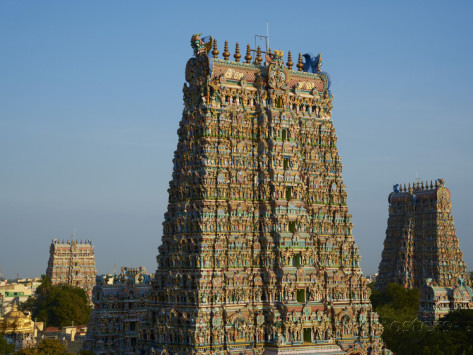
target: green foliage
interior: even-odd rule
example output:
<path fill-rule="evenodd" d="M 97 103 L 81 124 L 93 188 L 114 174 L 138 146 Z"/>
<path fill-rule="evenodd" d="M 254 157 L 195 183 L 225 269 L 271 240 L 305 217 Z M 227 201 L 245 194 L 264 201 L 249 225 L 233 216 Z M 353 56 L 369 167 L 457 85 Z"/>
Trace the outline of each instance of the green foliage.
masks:
<path fill-rule="evenodd" d="M 34 348 L 23 349 L 15 353 L 15 355 L 63 355 L 68 354 L 65 347 L 59 340 L 55 339 L 44 339 Z"/>
<path fill-rule="evenodd" d="M 32 312 L 32 317 L 38 321 L 43 321 L 49 326 L 55 326 L 59 327 L 71 325 L 73 321 L 76 324 L 87 324 L 90 318 L 91 307 L 89 305 L 85 291 L 79 288 L 63 284 L 59 285 L 52 285 L 50 279 L 43 276 L 42 284 L 37 288 L 35 297 L 30 297 L 22 306 L 22 310 L 28 310 Z"/>
<path fill-rule="evenodd" d="M 15 351 L 15 355 L 39 355 L 39 353 L 36 348 L 24 348 L 26 349 L 22 349 L 16 352 Z"/>
<path fill-rule="evenodd" d="M 41 354 L 49 355 L 62 354 L 67 354 L 66 349 L 66 348 L 59 340 L 55 339 L 45 339 L 41 341 L 41 342 L 37 347 L 38 352 Z"/>
<path fill-rule="evenodd" d="M 463 310 L 453 311 L 448 314 L 435 326 L 425 324 L 417 319 L 417 312 L 419 305 L 419 290 L 406 289 L 396 284 L 390 284 L 385 290 L 379 291 L 373 290 L 370 298 L 375 310 L 380 315 L 380 320 L 384 327 L 383 338 L 388 349 L 397 354 L 435 354 L 440 355 L 473 354 L 473 310 Z"/>
<path fill-rule="evenodd" d="M 8 344 L 6 340 L 2 334 L 0 334 L 0 354 L 13 354 L 13 353 L 15 349 L 15 345 L 13 344 Z"/>
<path fill-rule="evenodd" d="M 387 306 L 391 309 L 412 315 L 415 319 L 419 306 L 419 290 L 415 289 L 406 289 L 399 284 L 391 283 L 385 290 L 381 291 L 373 290 L 370 299 L 373 306 L 376 310 L 380 306 Z"/>

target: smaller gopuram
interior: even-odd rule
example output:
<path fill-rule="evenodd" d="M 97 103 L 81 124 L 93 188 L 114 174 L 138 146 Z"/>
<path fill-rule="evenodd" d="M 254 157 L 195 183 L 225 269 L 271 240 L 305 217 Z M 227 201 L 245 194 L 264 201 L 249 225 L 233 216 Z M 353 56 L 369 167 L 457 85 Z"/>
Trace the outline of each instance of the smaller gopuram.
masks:
<path fill-rule="evenodd" d="M 93 291 L 93 300 L 94 306 L 88 326 L 86 340 L 83 347 L 97 354 L 129 354 L 142 353 L 149 348 L 150 333 L 149 302 L 151 291 L 150 276 L 144 267 L 130 268 L 122 266 L 120 275 L 101 275 L 96 277 L 96 285 Z"/>
<path fill-rule="evenodd" d="M 84 289 L 90 300 L 92 295 L 92 290 L 95 285 L 95 279 L 97 274 L 96 270 L 93 245 L 91 240 L 81 241 L 74 240 L 68 241 L 60 241 L 53 238 L 50 248 L 50 255 L 46 272 L 46 276 L 50 277 L 52 284 L 66 284 Z"/>
<path fill-rule="evenodd" d="M 435 323 L 449 312 L 453 310 L 466 309 L 473 309 L 473 292 L 471 288 L 465 284 L 465 280 L 459 278 L 456 285 L 452 287 L 442 287 L 434 286 L 431 278 L 425 280 L 425 284 L 420 288 L 420 305 L 418 313 L 419 320 L 429 323 Z"/>
<path fill-rule="evenodd" d="M 383 289 L 390 283 L 398 283 L 407 288 L 421 288 L 429 278 L 429 286 L 448 288 L 454 288 L 459 278 L 463 280 L 468 286 L 469 280 L 467 271 L 460 248 L 453 221 L 451 206 L 451 195 L 442 178 L 434 182 L 417 182 L 407 186 L 394 185 L 394 190 L 389 196 L 389 216 L 381 262 L 379 266 L 379 275 L 376 281 L 376 288 Z"/>

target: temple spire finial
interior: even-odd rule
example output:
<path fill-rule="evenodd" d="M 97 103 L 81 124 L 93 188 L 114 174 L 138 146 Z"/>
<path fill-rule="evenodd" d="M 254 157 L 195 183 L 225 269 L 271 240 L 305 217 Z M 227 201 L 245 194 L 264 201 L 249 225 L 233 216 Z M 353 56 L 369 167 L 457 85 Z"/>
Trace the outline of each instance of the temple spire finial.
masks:
<path fill-rule="evenodd" d="M 291 51 L 288 51 L 288 60 L 286 64 L 286 65 L 288 69 L 292 69 L 293 65 Z"/>
<path fill-rule="evenodd" d="M 260 46 L 258 46 L 257 51 L 257 55 L 255 59 L 255 63 L 258 65 L 260 65 L 262 61 L 261 50 Z"/>
<path fill-rule="evenodd" d="M 225 61 L 228 61 L 230 54 L 228 50 L 228 41 L 225 41 L 224 52 L 222 54 L 224 58 Z"/>
<path fill-rule="evenodd" d="M 236 46 L 234 57 L 236 62 L 240 62 L 241 55 L 239 49 L 239 44 L 237 41 Z"/>
<path fill-rule="evenodd" d="M 302 56 L 300 52 L 299 54 L 298 63 L 297 65 L 298 71 L 302 71 L 303 69 Z"/>
<path fill-rule="evenodd" d="M 218 40 L 214 39 L 213 44 L 213 48 L 212 52 L 213 58 L 218 58 L 219 50 L 218 52 L 217 45 L 217 41 Z"/>
<path fill-rule="evenodd" d="M 250 51 L 250 46 L 248 43 L 247 48 L 245 59 L 247 64 L 250 64 L 251 62 L 252 57 Z"/>

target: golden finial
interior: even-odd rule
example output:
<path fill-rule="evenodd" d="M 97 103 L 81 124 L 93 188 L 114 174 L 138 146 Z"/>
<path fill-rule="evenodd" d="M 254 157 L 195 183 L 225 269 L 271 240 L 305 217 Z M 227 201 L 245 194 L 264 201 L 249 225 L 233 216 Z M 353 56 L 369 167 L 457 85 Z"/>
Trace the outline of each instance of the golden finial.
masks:
<path fill-rule="evenodd" d="M 250 64 L 251 62 L 252 57 L 250 53 L 250 46 L 248 43 L 247 48 L 246 55 L 245 57 L 246 63 Z"/>
<path fill-rule="evenodd" d="M 405 193 L 407 191 L 406 186 L 404 183 L 404 189 L 403 187 L 404 191 Z"/>
<path fill-rule="evenodd" d="M 302 56 L 300 52 L 299 54 L 298 63 L 297 65 L 298 71 L 302 71 L 303 69 Z"/>
<path fill-rule="evenodd" d="M 292 59 L 291 51 L 288 51 L 288 60 L 286 64 L 288 69 L 292 69 L 293 64 Z"/>
<path fill-rule="evenodd" d="M 421 188 L 423 191 L 424 188 L 424 184 L 422 180 L 421 182 Z"/>
<path fill-rule="evenodd" d="M 236 62 L 240 62 L 241 55 L 239 51 L 239 44 L 237 41 L 236 46 L 234 57 Z"/>
<path fill-rule="evenodd" d="M 225 41 L 224 52 L 222 53 L 225 61 L 227 61 L 230 55 L 229 51 L 228 50 L 228 41 Z"/>
<path fill-rule="evenodd" d="M 217 45 L 217 41 L 215 38 L 213 42 L 213 47 L 212 54 L 214 58 L 218 58 L 219 50 L 218 52 Z"/>
<path fill-rule="evenodd" d="M 431 179 L 430 184 L 430 189 L 433 189 L 433 183 Z"/>
<path fill-rule="evenodd" d="M 262 63 L 261 50 L 260 46 L 258 46 L 257 51 L 257 55 L 255 59 L 255 63 L 258 65 L 260 65 Z"/>

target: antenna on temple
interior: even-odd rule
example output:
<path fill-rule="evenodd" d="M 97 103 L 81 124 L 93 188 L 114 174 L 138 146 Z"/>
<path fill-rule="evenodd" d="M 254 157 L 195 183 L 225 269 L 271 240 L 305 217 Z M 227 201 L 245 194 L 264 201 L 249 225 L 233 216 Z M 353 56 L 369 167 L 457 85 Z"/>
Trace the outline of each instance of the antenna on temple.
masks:
<path fill-rule="evenodd" d="M 265 52 L 267 52 L 270 47 L 269 46 L 269 23 L 267 20 L 266 25 L 267 25 L 266 32 L 266 36 L 264 35 L 255 35 L 255 48 L 257 48 L 257 39 L 261 40 L 262 39 L 266 40 L 265 41 L 265 45 L 266 47 Z"/>
<path fill-rule="evenodd" d="M 270 48 L 269 39 L 269 22 L 267 19 L 266 23 L 267 27 L 266 40 L 266 50 L 267 52 L 268 48 Z"/>

